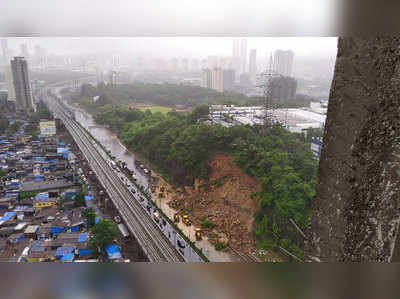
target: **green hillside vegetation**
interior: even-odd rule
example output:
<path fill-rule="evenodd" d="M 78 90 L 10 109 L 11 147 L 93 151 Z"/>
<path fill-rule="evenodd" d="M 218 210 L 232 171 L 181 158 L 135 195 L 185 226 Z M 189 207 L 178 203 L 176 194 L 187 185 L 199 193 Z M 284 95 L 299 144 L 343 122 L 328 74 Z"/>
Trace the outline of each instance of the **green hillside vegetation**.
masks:
<path fill-rule="evenodd" d="M 103 83 L 101 83 L 96 86 L 86 84 L 82 85 L 80 90 L 72 95 L 72 100 L 81 104 L 86 109 L 93 112 L 96 106 L 109 104 L 116 105 L 127 105 L 131 106 L 135 104 L 142 104 L 174 108 L 177 106 L 194 107 L 203 104 L 222 104 L 251 105 L 262 104 L 261 98 L 257 97 L 249 97 L 243 94 L 232 92 L 218 92 L 214 90 L 204 88 L 197 86 L 190 86 L 171 84 L 153 84 L 137 83 L 122 85 L 116 87 L 112 87 Z M 96 96 L 100 96 L 97 103 L 92 100 Z"/>
<path fill-rule="evenodd" d="M 214 153 L 221 152 L 232 154 L 236 163 L 249 174 L 259 179 L 263 189 L 254 197 L 260 200 L 260 205 L 255 217 L 254 233 L 261 248 L 272 250 L 282 246 L 302 259 L 301 245 L 303 241 L 288 220 L 292 219 L 304 230 L 308 222 L 311 198 L 313 197 L 316 178 L 316 163 L 303 135 L 290 133 L 278 125 L 266 132 L 263 127 L 237 126 L 229 128 L 218 125 L 210 125 L 198 122 L 207 118 L 208 106 L 199 106 L 190 113 L 173 111 L 166 113 L 152 113 L 148 110 L 143 112 L 137 109 L 107 105 L 98 110 L 94 117 L 97 122 L 108 125 L 115 130 L 130 150 L 140 153 L 179 184 L 185 185 L 192 184 L 196 178 L 207 178 L 210 172 L 208 161 Z"/>

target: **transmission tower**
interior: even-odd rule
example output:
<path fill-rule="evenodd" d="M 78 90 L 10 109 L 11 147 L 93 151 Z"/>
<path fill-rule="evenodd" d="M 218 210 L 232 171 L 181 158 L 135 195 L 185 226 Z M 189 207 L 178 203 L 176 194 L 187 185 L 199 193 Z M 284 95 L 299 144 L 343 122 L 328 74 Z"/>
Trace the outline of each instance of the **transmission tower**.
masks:
<path fill-rule="evenodd" d="M 264 102 L 264 126 L 267 128 L 271 128 L 277 120 L 275 114 L 276 106 L 273 100 L 273 92 L 279 84 L 279 80 L 275 80 L 275 79 L 283 76 L 273 71 L 273 60 L 271 52 L 269 62 L 267 66 L 266 71 L 260 74 L 262 83 L 258 86 L 263 88 Z"/>

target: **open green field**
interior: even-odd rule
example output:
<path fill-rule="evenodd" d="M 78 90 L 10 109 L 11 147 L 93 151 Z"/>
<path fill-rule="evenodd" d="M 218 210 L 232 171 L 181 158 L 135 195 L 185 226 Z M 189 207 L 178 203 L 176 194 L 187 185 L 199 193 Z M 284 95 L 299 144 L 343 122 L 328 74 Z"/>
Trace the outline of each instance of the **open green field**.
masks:
<path fill-rule="evenodd" d="M 167 112 L 172 111 L 172 108 L 165 107 L 161 106 L 151 106 L 147 107 L 139 108 L 139 110 L 144 111 L 146 111 L 148 109 L 153 113 L 160 112 L 164 114 L 169 113 Z"/>

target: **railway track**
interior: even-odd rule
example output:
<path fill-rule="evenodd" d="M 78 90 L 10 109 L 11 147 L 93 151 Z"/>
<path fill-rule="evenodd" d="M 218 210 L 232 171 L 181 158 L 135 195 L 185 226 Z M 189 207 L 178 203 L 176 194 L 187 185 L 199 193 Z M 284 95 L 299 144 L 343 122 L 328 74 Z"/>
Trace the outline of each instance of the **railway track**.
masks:
<path fill-rule="evenodd" d="M 245 262 L 252 262 L 250 263 L 258 262 L 263 262 L 255 256 L 249 253 L 242 253 L 233 248 L 229 246 L 228 248 L 242 261 Z"/>
<path fill-rule="evenodd" d="M 151 262 L 180 262 L 184 259 L 171 244 L 154 223 L 150 217 L 139 204 L 137 200 L 122 182 L 105 159 L 93 144 L 93 140 L 82 127 L 65 112 L 63 107 L 55 100 L 52 104 L 48 103 L 51 109 L 58 114 L 71 134 L 77 144 L 94 172 L 105 189 L 124 220 L 128 228 L 133 234 L 147 256 Z"/>

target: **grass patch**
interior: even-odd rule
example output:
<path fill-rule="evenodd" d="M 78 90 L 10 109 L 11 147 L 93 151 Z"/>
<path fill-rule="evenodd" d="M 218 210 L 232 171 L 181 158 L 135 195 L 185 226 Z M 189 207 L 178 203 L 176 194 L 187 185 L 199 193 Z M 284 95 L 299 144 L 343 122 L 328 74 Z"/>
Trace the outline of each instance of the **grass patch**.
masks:
<path fill-rule="evenodd" d="M 217 242 L 215 245 L 215 250 L 220 251 L 225 250 L 223 249 L 227 248 L 227 244 L 221 242 Z"/>
<path fill-rule="evenodd" d="M 201 221 L 201 227 L 204 229 L 212 229 L 216 227 L 216 224 L 213 223 L 206 218 L 203 218 Z"/>
<path fill-rule="evenodd" d="M 184 214 L 191 214 L 193 211 L 193 204 L 190 204 L 190 205 L 182 210 Z"/>
<path fill-rule="evenodd" d="M 209 239 L 212 239 L 213 240 L 217 238 L 217 234 L 213 233 L 211 233 L 208 235 Z"/>
<path fill-rule="evenodd" d="M 18 196 L 18 199 L 21 200 L 32 197 L 36 196 L 38 193 L 39 192 L 31 191 L 21 191 Z"/>
<path fill-rule="evenodd" d="M 144 112 L 144 111 L 149 110 L 153 113 L 162 112 L 160 113 L 166 114 L 174 109 L 166 107 L 160 106 L 148 106 L 150 107 L 146 107 L 140 108 L 138 109 Z"/>

